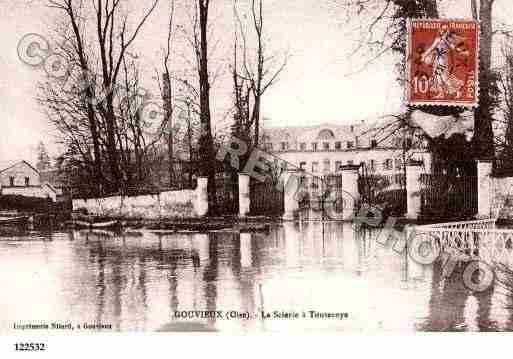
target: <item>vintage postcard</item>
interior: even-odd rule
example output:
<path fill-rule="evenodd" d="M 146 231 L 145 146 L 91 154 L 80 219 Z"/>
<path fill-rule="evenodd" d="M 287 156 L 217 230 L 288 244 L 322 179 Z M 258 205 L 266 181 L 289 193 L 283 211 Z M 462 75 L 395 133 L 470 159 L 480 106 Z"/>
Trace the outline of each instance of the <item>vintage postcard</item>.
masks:
<path fill-rule="evenodd" d="M 478 101 L 479 44 L 480 33 L 479 22 L 472 20 L 443 20 L 411 19 L 408 24 L 407 81 L 408 85 L 406 85 L 408 103 L 412 105 L 443 105 L 466 106 L 471 107 L 476 106 Z"/>
<path fill-rule="evenodd" d="M 0 114 L 3 120 L 0 141 L 0 338 L 7 338 L 10 352 L 48 352 L 58 349 L 49 336 L 103 340 L 111 333 L 144 333 L 173 338 L 181 333 L 323 333 L 366 334 L 469 331 L 513 331 L 513 4 L 508 0 L 341 1 L 335 0 L 0 0 L 2 40 L 0 59 Z"/>

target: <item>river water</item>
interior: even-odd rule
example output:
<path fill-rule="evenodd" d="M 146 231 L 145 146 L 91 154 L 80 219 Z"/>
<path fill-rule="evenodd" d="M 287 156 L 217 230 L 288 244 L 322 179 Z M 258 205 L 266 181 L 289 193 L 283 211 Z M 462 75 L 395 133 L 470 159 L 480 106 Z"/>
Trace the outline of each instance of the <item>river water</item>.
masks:
<path fill-rule="evenodd" d="M 415 279 L 409 277 L 410 265 L 405 255 L 375 241 L 376 231 L 356 230 L 350 223 L 316 222 L 274 224 L 267 233 L 239 233 L 232 231 L 220 231 L 208 233 L 171 233 L 134 230 L 122 234 L 100 231 L 28 232 L 3 230 L 0 234 L 0 332 L 16 332 L 14 325 L 45 323 L 70 324 L 76 332 L 84 323 L 111 326 L 112 330 L 135 331 L 215 330 L 220 331 L 440 331 L 513 330 L 513 299 L 503 287 L 496 285 L 483 293 L 472 292 L 463 285 L 458 269 L 448 278 L 442 277 L 439 265 L 423 266 L 421 275 Z M 218 311 L 220 317 L 207 315 L 205 311 Z M 181 318 L 185 313 L 191 318 Z"/>

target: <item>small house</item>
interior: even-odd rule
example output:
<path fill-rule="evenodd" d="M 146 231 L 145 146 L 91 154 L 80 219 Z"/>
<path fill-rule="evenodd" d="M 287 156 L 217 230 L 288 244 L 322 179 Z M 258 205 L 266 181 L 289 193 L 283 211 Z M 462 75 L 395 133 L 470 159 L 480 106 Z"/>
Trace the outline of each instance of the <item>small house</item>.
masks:
<path fill-rule="evenodd" d="M 57 194 L 55 188 L 51 185 L 47 183 L 41 183 L 41 177 L 39 171 L 33 166 L 25 160 L 19 160 L 17 161 L 0 161 L 0 190 L 1 195 L 19 195 L 27 197 L 45 198 L 49 198 L 53 201 L 56 201 Z"/>

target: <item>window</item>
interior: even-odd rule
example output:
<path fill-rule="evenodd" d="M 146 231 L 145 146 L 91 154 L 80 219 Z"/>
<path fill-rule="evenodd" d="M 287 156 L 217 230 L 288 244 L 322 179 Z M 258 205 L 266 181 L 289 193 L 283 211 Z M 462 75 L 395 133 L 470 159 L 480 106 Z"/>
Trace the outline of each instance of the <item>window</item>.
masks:
<path fill-rule="evenodd" d="M 14 186 L 15 181 L 15 177 L 14 176 L 10 176 L 9 179 L 10 185 L 11 187 Z"/>
<path fill-rule="evenodd" d="M 341 143 L 342 142 L 339 141 L 335 142 L 335 148 L 336 150 L 340 150 L 341 148 Z"/>
<path fill-rule="evenodd" d="M 329 172 L 330 170 L 330 160 L 327 159 L 323 161 L 323 172 Z"/>
<path fill-rule="evenodd" d="M 319 186 L 320 178 L 316 176 L 313 176 L 312 179 L 311 184 L 311 188 L 315 189 L 319 188 Z"/>
<path fill-rule="evenodd" d="M 370 170 L 373 171 L 376 169 L 376 164 L 375 160 L 370 160 Z"/>
<path fill-rule="evenodd" d="M 318 139 L 330 139 L 334 137 L 334 132 L 328 129 L 323 129 L 325 130 L 321 130 L 318 135 Z"/>
<path fill-rule="evenodd" d="M 286 142 L 281 142 L 281 149 L 282 151 L 286 151 L 288 148 L 288 143 Z"/>
<path fill-rule="evenodd" d="M 403 168 L 402 163 L 402 159 L 400 158 L 396 158 L 395 161 L 395 169 L 398 170 Z"/>
<path fill-rule="evenodd" d="M 354 132 L 354 127 L 352 124 L 350 127 L 350 132 Z"/>
<path fill-rule="evenodd" d="M 373 139 L 371 141 L 371 148 L 373 148 L 377 147 L 377 140 Z"/>
<path fill-rule="evenodd" d="M 407 138 L 406 141 L 406 148 L 411 148 L 413 143 L 412 139 L 411 138 Z"/>
<path fill-rule="evenodd" d="M 302 151 L 306 151 L 306 143 L 300 143 L 300 150 Z"/>
<path fill-rule="evenodd" d="M 335 164 L 335 171 L 337 171 L 341 170 L 342 164 L 342 162 L 340 161 L 336 161 Z"/>
<path fill-rule="evenodd" d="M 273 146 L 272 143 L 266 143 L 265 146 L 266 151 L 271 151 L 273 150 Z"/>
<path fill-rule="evenodd" d="M 383 163 L 383 170 L 391 170 L 393 165 L 393 163 L 392 159 L 386 159 Z"/>
<path fill-rule="evenodd" d="M 300 162 L 299 166 L 300 170 L 303 170 L 303 172 L 306 168 L 307 163 L 305 162 Z"/>
<path fill-rule="evenodd" d="M 25 177 L 24 179 L 25 183 L 25 186 L 29 186 L 30 182 L 30 178 L 29 177 Z"/>
<path fill-rule="evenodd" d="M 324 142 L 323 144 L 323 148 L 324 150 L 328 150 L 330 149 L 330 145 L 329 142 Z"/>
<path fill-rule="evenodd" d="M 350 149 L 354 147 L 354 142 L 352 141 L 348 141 L 347 144 L 347 148 Z"/>
<path fill-rule="evenodd" d="M 314 173 L 318 172 L 318 164 L 319 166 L 318 162 L 312 162 L 312 172 Z"/>
<path fill-rule="evenodd" d="M 312 149 L 313 151 L 317 151 L 317 143 L 312 143 L 311 146 L 312 144 Z"/>
<path fill-rule="evenodd" d="M 395 174 L 394 179 L 395 182 L 393 183 L 403 185 L 405 184 L 404 181 L 405 180 L 403 176 L 403 174 L 402 174 L 398 173 L 400 174 Z"/>

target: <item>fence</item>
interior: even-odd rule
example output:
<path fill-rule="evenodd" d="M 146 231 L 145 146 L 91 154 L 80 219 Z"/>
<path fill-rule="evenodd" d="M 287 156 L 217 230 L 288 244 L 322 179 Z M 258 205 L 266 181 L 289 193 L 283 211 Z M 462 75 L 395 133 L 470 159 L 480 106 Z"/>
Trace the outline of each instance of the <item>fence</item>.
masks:
<path fill-rule="evenodd" d="M 388 175 L 365 174 L 365 173 L 360 176 L 358 183 L 359 192 L 363 202 L 370 205 L 383 207 L 387 212 L 388 214 L 399 215 L 403 215 L 406 211 L 407 198 L 406 187 L 406 179 L 404 173 L 400 173 Z"/>
<path fill-rule="evenodd" d="M 273 215 L 278 216 L 284 214 L 284 191 L 283 186 L 276 185 L 271 181 L 266 181 L 262 182 L 251 178 L 250 183 L 250 214 L 255 215 Z"/>
<path fill-rule="evenodd" d="M 421 185 L 421 212 L 424 217 L 453 219 L 451 218 L 469 218 L 474 216 L 477 212 L 477 202 L 478 198 L 477 183 L 477 176 L 452 176 L 423 174 L 420 179 Z"/>
<path fill-rule="evenodd" d="M 239 196 L 238 191 L 238 182 L 237 173 L 233 174 L 230 172 L 218 172 L 215 179 L 216 189 L 215 193 L 216 195 L 215 208 L 213 208 L 213 212 L 220 215 L 234 215 L 238 213 L 239 209 L 239 204 L 238 200 Z"/>
<path fill-rule="evenodd" d="M 299 207 L 303 209 L 307 208 L 311 208 L 320 210 L 322 207 L 324 202 L 329 201 L 336 201 L 337 198 L 341 197 L 342 187 L 342 176 L 339 174 L 331 174 L 318 176 L 310 174 L 303 174 L 299 179 L 299 186 L 297 194 L 297 199 L 299 203 Z"/>

